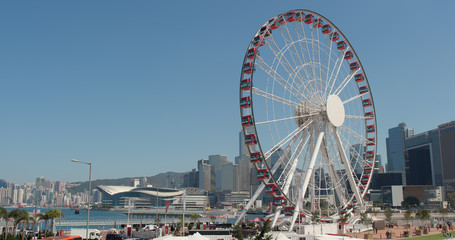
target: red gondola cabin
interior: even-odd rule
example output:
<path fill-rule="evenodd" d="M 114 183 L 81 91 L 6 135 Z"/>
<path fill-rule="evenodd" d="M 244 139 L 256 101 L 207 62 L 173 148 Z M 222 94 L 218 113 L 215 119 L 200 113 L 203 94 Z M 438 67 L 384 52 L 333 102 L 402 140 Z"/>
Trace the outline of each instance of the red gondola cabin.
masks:
<path fill-rule="evenodd" d="M 338 41 L 339 39 L 339 33 L 337 32 L 333 32 L 331 35 L 331 40 L 334 41 Z"/>
<path fill-rule="evenodd" d="M 286 20 L 287 22 L 291 22 L 295 21 L 295 13 L 291 11 L 292 12 L 288 12 L 285 14 Z"/>
<path fill-rule="evenodd" d="M 257 178 L 258 180 L 267 179 L 269 178 L 269 173 L 268 169 L 259 169 L 257 172 Z"/>
<path fill-rule="evenodd" d="M 363 86 L 359 88 L 359 93 L 361 94 L 368 93 L 368 91 L 369 91 L 367 86 Z"/>
<path fill-rule="evenodd" d="M 337 44 L 337 49 L 340 50 L 345 50 L 347 47 L 347 45 L 345 41 L 339 41 Z"/>
<path fill-rule="evenodd" d="M 274 194 L 279 191 L 278 190 L 278 189 L 276 184 L 267 184 L 265 188 L 265 194 Z"/>
<path fill-rule="evenodd" d="M 323 20 L 319 18 L 313 23 L 313 27 L 316 28 L 321 28 L 324 24 Z"/>
<path fill-rule="evenodd" d="M 351 71 L 355 71 L 359 69 L 360 68 L 360 64 L 357 62 L 352 62 L 354 63 L 350 63 L 350 69 Z"/>
<path fill-rule="evenodd" d="M 367 128 L 367 132 L 370 133 L 375 132 L 375 126 L 373 125 L 368 125 Z"/>
<path fill-rule="evenodd" d="M 347 60 L 349 60 L 353 58 L 354 56 L 352 51 L 346 51 L 345 56 L 344 54 L 344 59 Z"/>
<path fill-rule="evenodd" d="M 254 125 L 253 124 L 253 119 L 251 115 L 246 115 L 248 116 L 243 116 L 241 120 L 242 124 L 242 126 L 246 127 Z"/>
<path fill-rule="evenodd" d="M 248 134 L 250 135 L 246 135 L 245 138 L 245 144 L 248 145 L 252 145 L 257 144 L 257 138 L 255 134 Z"/>
<path fill-rule="evenodd" d="M 367 151 L 366 154 L 366 158 L 368 159 L 370 159 L 374 158 L 374 151 Z"/>
<path fill-rule="evenodd" d="M 264 37 L 267 37 L 271 35 L 272 31 L 272 30 L 267 28 L 267 26 L 263 26 L 262 28 L 261 26 L 260 33 L 260 34 L 264 34 Z"/>
<path fill-rule="evenodd" d="M 253 41 L 253 45 L 256 46 L 260 45 L 259 46 L 259 47 L 264 45 L 266 43 L 263 40 L 263 36 L 261 35 L 254 37 Z"/>
<path fill-rule="evenodd" d="M 300 22 L 304 21 L 305 17 L 305 16 L 304 12 L 302 12 L 298 11 L 300 12 L 295 12 L 295 20 L 299 22 Z"/>
<path fill-rule="evenodd" d="M 251 106 L 251 97 L 247 96 L 248 97 L 241 98 L 240 103 L 240 107 L 243 108 L 250 108 Z"/>
<path fill-rule="evenodd" d="M 310 14 L 307 14 L 304 19 L 306 19 L 303 21 L 307 24 L 310 24 L 314 22 L 315 22 L 315 18 L 313 14 L 312 16 L 311 12 Z"/>
<path fill-rule="evenodd" d="M 368 138 L 367 146 L 371 146 L 375 145 L 375 138 Z"/>
<path fill-rule="evenodd" d="M 374 118 L 374 113 L 372 112 L 366 112 L 365 115 L 366 118 L 370 119 Z"/>
<path fill-rule="evenodd" d="M 258 49 L 256 48 L 252 48 L 248 50 L 247 54 L 247 58 L 249 59 L 253 59 L 258 52 Z"/>
<path fill-rule="evenodd" d="M 366 100 L 362 100 L 362 103 L 363 107 L 367 107 L 372 105 L 372 103 L 370 99 L 364 99 Z"/>
<path fill-rule="evenodd" d="M 277 19 L 278 22 L 282 25 L 286 23 L 286 22 L 283 15 L 280 15 Z"/>
<path fill-rule="evenodd" d="M 287 202 L 286 198 L 284 197 L 277 197 L 279 198 L 275 198 L 273 202 L 273 205 L 276 206 L 286 206 Z"/>
<path fill-rule="evenodd" d="M 327 24 L 323 26 L 322 29 L 322 33 L 324 34 L 328 34 L 332 32 L 332 26 L 328 24 Z"/>
<path fill-rule="evenodd" d="M 292 216 L 294 211 L 294 207 L 292 206 L 286 206 L 284 210 L 284 215 L 287 216 Z"/>
<path fill-rule="evenodd" d="M 362 74 L 356 74 L 355 76 L 355 80 L 356 82 L 360 82 L 364 81 L 364 75 Z"/>
<path fill-rule="evenodd" d="M 250 73 L 255 72 L 255 68 L 252 62 L 250 62 L 243 65 L 243 72 L 246 74 L 252 74 Z"/>
<path fill-rule="evenodd" d="M 274 21 L 270 24 L 270 29 L 274 30 L 280 27 L 280 23 L 276 20 Z"/>
<path fill-rule="evenodd" d="M 255 163 L 262 162 L 263 160 L 263 158 L 261 152 L 254 152 L 250 154 L 250 161 L 251 163 Z"/>
<path fill-rule="evenodd" d="M 251 79 L 247 78 L 249 79 L 245 79 L 241 81 L 240 87 L 242 90 L 249 91 L 251 87 Z"/>

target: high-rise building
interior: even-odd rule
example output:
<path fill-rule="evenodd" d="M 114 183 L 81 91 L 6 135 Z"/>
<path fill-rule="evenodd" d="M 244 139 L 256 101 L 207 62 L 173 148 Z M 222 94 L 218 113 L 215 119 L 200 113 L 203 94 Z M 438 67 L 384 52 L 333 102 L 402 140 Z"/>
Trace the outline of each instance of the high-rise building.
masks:
<path fill-rule="evenodd" d="M 442 162 L 443 181 L 446 186 L 447 190 L 451 192 L 455 191 L 455 131 L 455 121 L 451 121 L 451 122 L 439 125 L 438 127 L 440 143 L 440 147 Z"/>
<path fill-rule="evenodd" d="M 44 187 L 44 181 L 45 181 L 44 177 L 37 177 L 36 180 L 36 186 L 37 188 L 42 187 Z"/>
<path fill-rule="evenodd" d="M 215 191 L 216 189 L 216 181 L 215 183 L 216 178 L 211 177 L 215 175 L 215 168 L 213 167 L 209 164 L 207 159 L 202 159 L 198 161 L 199 179 L 199 187 L 207 191 Z"/>
<path fill-rule="evenodd" d="M 406 185 L 405 164 L 404 156 L 405 152 L 405 140 L 409 135 L 413 135 L 413 129 L 407 129 L 405 123 L 400 123 L 397 127 L 389 129 L 388 132 L 389 136 L 386 140 L 387 156 L 387 172 L 398 172 L 402 173 L 402 184 Z"/>
<path fill-rule="evenodd" d="M 405 163 L 406 185 L 433 185 L 442 186 L 443 184 L 441 160 L 440 152 L 439 135 L 438 129 L 434 129 L 416 135 L 410 136 L 405 139 Z"/>

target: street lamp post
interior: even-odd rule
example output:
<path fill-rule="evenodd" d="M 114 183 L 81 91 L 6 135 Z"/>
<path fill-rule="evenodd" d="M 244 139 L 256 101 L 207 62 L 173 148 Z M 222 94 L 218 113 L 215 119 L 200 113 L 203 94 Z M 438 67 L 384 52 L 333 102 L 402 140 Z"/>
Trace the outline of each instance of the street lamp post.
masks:
<path fill-rule="evenodd" d="M 91 186 L 91 175 L 92 163 L 88 162 L 85 162 L 74 159 L 73 159 L 70 161 L 77 163 L 81 163 L 89 165 L 89 183 L 88 196 L 87 213 L 87 220 L 86 235 L 86 239 L 90 239 L 89 236 L 89 220 L 90 204 Z"/>

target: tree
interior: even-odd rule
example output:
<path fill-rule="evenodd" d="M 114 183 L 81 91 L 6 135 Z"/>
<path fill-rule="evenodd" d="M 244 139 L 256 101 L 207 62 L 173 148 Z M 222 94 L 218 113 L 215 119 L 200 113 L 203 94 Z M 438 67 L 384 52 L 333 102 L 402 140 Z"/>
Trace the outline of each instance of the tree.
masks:
<path fill-rule="evenodd" d="M 392 223 L 392 214 L 393 214 L 391 209 L 390 207 L 388 208 L 384 211 L 385 218 L 387 219 L 385 219 L 389 224 Z"/>
<path fill-rule="evenodd" d="M 192 222 L 194 222 L 198 221 L 199 217 L 199 214 L 195 213 L 194 213 L 190 215 L 190 218 Z"/>
<path fill-rule="evenodd" d="M 311 219 L 312 223 L 316 224 L 320 222 L 320 213 L 317 209 L 316 211 L 312 212 Z"/>
<path fill-rule="evenodd" d="M 25 210 L 18 209 L 14 209 L 10 212 L 10 216 L 13 220 L 13 227 L 14 233 L 13 231 L 13 236 L 16 237 L 16 230 L 19 223 L 23 221 L 27 223 L 29 223 L 29 215 L 27 211 Z"/>
<path fill-rule="evenodd" d="M 446 208 L 442 208 L 442 210 L 441 208 L 439 212 L 443 215 L 443 221 L 445 221 L 445 217 L 447 216 L 448 210 Z"/>
<path fill-rule="evenodd" d="M 52 221 L 51 224 L 51 229 L 54 229 L 54 219 L 59 218 L 59 219 L 61 218 L 65 218 L 65 215 L 59 210 L 61 209 L 55 209 L 48 211 L 49 213 L 49 215 Z"/>
<path fill-rule="evenodd" d="M 270 220 L 266 220 L 259 234 L 254 237 L 254 240 L 270 240 L 272 236 L 270 235 L 266 235 L 267 233 L 271 231 L 271 229 Z"/>
<path fill-rule="evenodd" d="M 234 228 L 235 238 L 239 240 L 244 240 L 242 230 L 242 223 L 240 222 L 238 223 L 234 226 Z"/>
<path fill-rule="evenodd" d="M 1 207 L 0 208 L 0 219 L 4 219 L 5 221 L 5 226 L 4 239 L 6 240 L 8 235 L 8 227 L 9 213 L 5 208 Z"/>
<path fill-rule="evenodd" d="M 416 217 L 417 218 L 423 221 L 430 219 L 430 214 L 428 210 L 424 209 L 420 209 L 418 212 L 417 210 Z"/>
<path fill-rule="evenodd" d="M 420 201 L 417 197 L 411 196 L 408 197 L 401 203 L 402 207 L 406 208 L 407 210 L 410 207 L 415 207 L 420 206 Z"/>
<path fill-rule="evenodd" d="M 372 218 L 370 218 L 367 212 L 363 212 L 365 213 L 361 213 L 361 215 L 360 222 L 363 222 L 361 223 L 367 225 L 372 223 Z"/>
<path fill-rule="evenodd" d="M 346 214 L 341 215 L 339 221 L 342 223 L 347 223 L 350 216 L 348 213 L 344 213 Z"/>
<path fill-rule="evenodd" d="M 404 214 L 404 217 L 407 222 L 410 222 L 408 221 L 413 219 L 413 217 L 411 215 L 412 211 L 411 213 L 411 210 L 408 209 Z"/>

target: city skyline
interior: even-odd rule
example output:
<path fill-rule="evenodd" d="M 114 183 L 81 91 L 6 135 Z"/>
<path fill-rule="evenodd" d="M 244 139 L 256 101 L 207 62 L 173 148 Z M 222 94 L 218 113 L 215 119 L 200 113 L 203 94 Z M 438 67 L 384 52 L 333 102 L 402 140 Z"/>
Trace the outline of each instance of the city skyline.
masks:
<path fill-rule="evenodd" d="M 120 2 L 106 2 L 92 3 L 88 6 L 73 2 L 29 2 L 24 3 L 6 3 L 1 10 L 0 21 L 5 36 L 0 42 L 4 48 L 1 63 L 3 84 L 0 104 L 3 115 L 0 142 L 0 158 L 2 162 L 0 177 L 15 183 L 33 182 L 36 177 L 43 176 L 53 181 L 86 181 L 89 175 L 86 166 L 70 163 L 72 158 L 93 163 L 93 179 L 150 176 L 166 171 L 185 172 L 195 168 L 197 160 L 216 154 L 224 154 L 231 163 L 238 154 L 238 135 L 240 124 L 238 101 L 239 73 L 246 48 L 254 33 L 265 21 L 278 14 L 294 9 L 309 9 L 324 15 L 340 28 L 354 47 L 364 66 L 375 102 L 378 125 L 378 152 L 386 162 L 385 140 L 388 129 L 405 122 L 419 133 L 455 119 L 448 97 L 455 84 L 450 78 L 451 54 L 455 49 L 451 41 L 454 34 L 447 30 L 455 18 L 451 13 L 454 3 L 448 2 L 434 4 L 428 1 L 414 1 L 367 3 L 354 1 L 341 5 L 337 2 L 303 2 L 293 1 L 279 4 L 269 1 L 222 3 L 202 2 L 194 4 L 181 1 L 176 4 L 143 2 L 128 4 Z M 439 20 L 437 25 L 425 15 Z"/>

